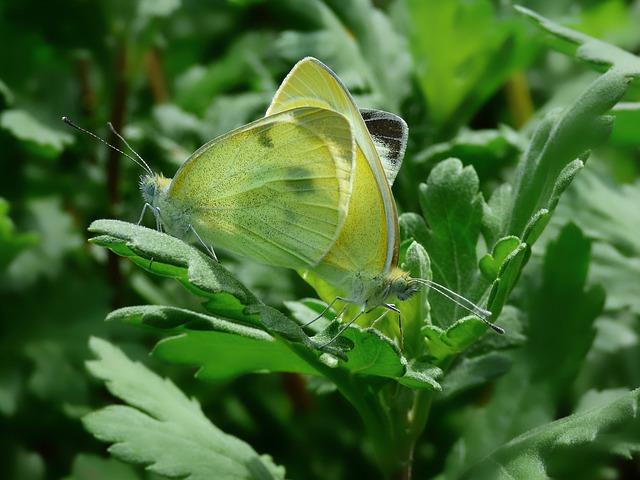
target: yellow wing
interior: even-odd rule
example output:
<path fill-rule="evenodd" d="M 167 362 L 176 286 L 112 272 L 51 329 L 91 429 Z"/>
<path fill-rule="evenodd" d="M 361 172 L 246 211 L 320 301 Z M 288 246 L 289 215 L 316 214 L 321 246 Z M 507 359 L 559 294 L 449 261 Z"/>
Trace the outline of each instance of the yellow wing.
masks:
<path fill-rule="evenodd" d="M 295 65 L 276 93 L 268 110 L 267 115 L 306 105 L 329 108 L 346 116 L 352 125 L 354 136 L 357 144 L 353 191 L 348 214 L 340 236 L 326 257 L 314 271 L 334 285 L 345 281 L 343 272 L 375 275 L 388 272 L 397 264 L 399 237 L 396 206 L 376 148 L 359 111 L 347 89 L 333 72 L 317 59 L 308 57 L 302 60 Z"/>
<path fill-rule="evenodd" d="M 233 131 L 204 145 L 185 162 L 171 182 L 167 196 L 177 215 L 184 215 L 202 238 L 216 248 L 221 247 L 264 263 L 291 268 L 309 268 L 315 266 L 328 252 L 337 238 L 345 219 L 351 194 L 354 156 L 354 141 L 348 121 L 341 114 L 328 110 L 308 107 L 298 108 L 264 118 Z"/>

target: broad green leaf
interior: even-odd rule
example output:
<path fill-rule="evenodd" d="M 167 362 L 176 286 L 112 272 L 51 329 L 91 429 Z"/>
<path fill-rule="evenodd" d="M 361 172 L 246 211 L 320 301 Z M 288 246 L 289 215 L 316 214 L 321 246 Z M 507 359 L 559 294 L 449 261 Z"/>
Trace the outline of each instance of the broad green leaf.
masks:
<path fill-rule="evenodd" d="M 242 374 L 264 372 L 291 372 L 314 375 L 326 375 L 328 370 L 316 353 L 306 350 L 301 346 L 295 346 L 258 328 L 174 307 L 150 306 L 122 308 L 111 313 L 107 319 L 122 321 L 133 325 L 149 327 L 168 336 L 162 339 L 153 350 L 154 355 L 167 362 L 198 367 L 196 376 L 204 380 L 226 380 Z M 349 328 L 340 339 L 340 343 L 350 343 L 350 348 L 343 362 L 329 364 L 333 370 L 338 368 L 354 375 L 393 378 L 404 383 L 404 377 L 412 377 L 422 373 L 422 381 L 412 381 L 414 388 L 440 389 L 435 379 L 441 373 L 434 369 L 414 373 L 393 343 L 372 329 Z M 341 324 L 333 324 L 326 335 L 331 339 Z M 324 336 L 316 339 L 318 343 L 327 341 Z"/>
<path fill-rule="evenodd" d="M 478 274 L 476 248 L 481 226 L 480 220 L 483 206 L 482 196 L 479 192 L 479 181 L 474 169 L 470 167 L 463 167 L 458 159 L 449 159 L 438 164 L 432 171 L 425 184 L 420 186 L 420 205 L 429 228 L 423 232 L 426 236 L 420 237 L 420 232 L 415 232 L 414 238 L 421 243 L 429 254 L 434 280 L 448 288 L 464 296 L 469 296 L 468 288 Z M 448 326 L 460 318 L 462 311 L 457 305 L 434 293 L 430 293 L 429 297 L 433 324 L 440 326 Z"/>
<path fill-rule="evenodd" d="M 585 465 L 588 469 L 593 469 L 593 456 L 605 454 L 630 457 L 631 453 L 637 453 L 640 446 L 640 425 L 638 419 L 638 403 L 640 396 L 640 388 L 619 396 L 614 400 L 580 413 L 550 423 L 520 435 L 495 451 L 462 478 L 486 479 L 501 479 L 526 478 L 531 480 L 554 478 L 576 478 L 576 471 L 581 472 L 580 457 L 584 458 L 585 453 L 589 452 L 592 460 Z"/>
<path fill-rule="evenodd" d="M 284 469 L 275 465 L 269 457 L 259 455 L 245 442 L 220 430 L 205 417 L 198 402 L 185 396 L 171 381 L 158 376 L 141 364 L 131 361 L 118 349 L 104 340 L 91 338 L 90 346 L 98 358 L 86 364 L 93 376 L 104 381 L 111 394 L 124 401 L 128 405 L 111 405 L 84 416 L 84 425 L 96 438 L 111 444 L 109 451 L 115 456 L 127 462 L 145 465 L 147 469 L 171 478 L 208 479 L 212 478 L 229 479 L 269 479 L 284 478 Z"/>
<path fill-rule="evenodd" d="M 258 311 L 248 312 L 247 306 L 261 306 L 260 302 L 224 268 L 205 254 L 178 239 L 147 228 L 115 220 L 97 220 L 90 225 L 89 231 L 97 235 L 90 240 L 95 244 L 108 248 L 154 274 L 174 278 L 184 285 L 189 291 L 205 299 L 205 307 L 211 311 L 229 318 L 234 318 L 250 323 L 260 323 L 254 316 Z M 279 317 L 267 309 L 262 321 Z"/>
<path fill-rule="evenodd" d="M 67 146 L 73 143 L 73 136 L 66 132 L 56 129 L 54 129 L 38 120 L 28 112 L 24 110 L 14 109 L 12 110 L 6 110 L 0 113 L 0 127 L 7 131 L 19 140 L 24 142 L 33 147 L 36 152 L 48 157 L 55 157 L 61 153 Z"/>
<path fill-rule="evenodd" d="M 106 459 L 95 455 L 80 453 L 74 458 L 70 475 L 66 476 L 63 480 L 140 480 L 140 477 L 132 467 L 115 459 Z"/>
<path fill-rule="evenodd" d="M 585 288 L 592 244 L 574 224 L 569 224 L 562 229 L 557 240 L 549 244 L 546 251 L 542 274 L 542 285 L 538 292 L 532 293 L 529 297 L 529 326 L 527 334 L 529 340 L 525 350 L 532 362 L 530 367 L 534 381 L 543 381 L 548 386 L 553 386 L 556 394 L 561 395 L 567 385 L 576 375 L 595 337 L 594 321 L 604 308 L 605 292 L 601 286 L 593 286 Z"/>
<path fill-rule="evenodd" d="M 168 362 L 199 367 L 196 376 L 204 380 L 226 380 L 242 374 L 264 371 L 280 372 L 285 371 L 312 374 L 318 373 L 312 366 L 302 360 L 284 342 L 270 335 L 261 329 L 174 307 L 152 306 L 139 306 L 120 309 L 113 312 L 108 316 L 108 320 L 125 322 L 133 325 L 149 327 L 167 336 L 156 345 L 153 351 L 154 356 Z"/>

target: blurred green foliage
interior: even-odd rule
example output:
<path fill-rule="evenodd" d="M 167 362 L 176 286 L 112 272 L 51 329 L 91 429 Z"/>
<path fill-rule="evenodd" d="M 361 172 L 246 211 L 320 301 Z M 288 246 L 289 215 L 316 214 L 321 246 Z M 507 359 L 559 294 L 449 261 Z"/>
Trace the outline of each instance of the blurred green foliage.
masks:
<path fill-rule="evenodd" d="M 640 366 L 640 85 L 629 80 L 640 73 L 639 1 L 530 0 L 521 3 L 571 30 L 548 24 L 546 33 L 506 2 L 483 0 L 246 0 L 199 2 L 192 0 L 84 1 L 0 1 L 0 142 L 3 172 L 0 176 L 0 428 L 0 477 L 10 479 L 155 479 L 188 475 L 208 479 L 229 457 L 240 476 L 286 478 L 383 478 L 380 439 L 389 440 L 388 455 L 397 455 L 403 435 L 414 436 L 413 478 L 637 478 L 640 428 L 636 416 Z M 141 208 L 137 166 L 88 138 L 67 130 L 59 119 L 63 114 L 105 137 L 110 120 L 154 168 L 170 176 L 194 149 L 217 135 L 262 116 L 278 84 L 296 61 L 307 54 L 320 58 L 343 79 L 361 107 L 386 109 L 402 115 L 410 126 L 409 147 L 394 190 L 401 216 L 403 268 L 433 278 L 476 300 L 488 301 L 506 335 L 499 337 L 443 299 L 426 293 L 402 307 L 413 339 L 402 353 L 372 330 L 351 330 L 332 352 L 341 368 L 331 368 L 313 352 L 318 343 L 297 326 L 324 308 L 312 288 L 293 273 L 222 255 L 222 267 L 184 272 L 184 260 L 199 253 L 176 240 L 169 249 L 135 230 L 124 231 L 116 224 L 97 224 L 102 241 L 84 242 L 92 220 L 107 217 L 136 222 Z M 202 470 L 184 469 L 194 451 L 177 440 L 193 437 L 211 443 Z M 136 444 L 116 426 L 146 422 Z M 84 426 L 105 442 L 121 442 L 111 458 Z M 378 326 L 386 333 L 397 334 L 394 320 Z M 165 444 L 152 434 L 166 432 L 177 444 Z M 159 452 L 139 448 L 144 442 L 165 447 Z M 97 243 L 131 258 L 126 262 Z M 405 424 L 408 410 L 418 419 Z M 131 406 L 104 406 L 121 400 Z"/>

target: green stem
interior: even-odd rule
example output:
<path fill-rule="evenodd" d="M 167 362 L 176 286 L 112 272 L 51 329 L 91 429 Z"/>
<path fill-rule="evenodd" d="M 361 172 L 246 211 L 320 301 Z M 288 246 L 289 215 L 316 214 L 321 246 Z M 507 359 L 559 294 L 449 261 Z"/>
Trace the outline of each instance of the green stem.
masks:
<path fill-rule="evenodd" d="M 360 381 L 349 373 L 341 369 L 330 367 L 320 361 L 318 357 L 305 347 L 288 342 L 284 342 L 299 356 L 315 368 L 323 376 L 334 383 L 340 392 L 355 408 L 363 421 L 369 437 L 373 444 L 379 466 L 385 472 L 391 471 L 397 460 L 393 454 L 394 439 L 389 417 L 380 402 L 377 395 L 367 382 Z"/>

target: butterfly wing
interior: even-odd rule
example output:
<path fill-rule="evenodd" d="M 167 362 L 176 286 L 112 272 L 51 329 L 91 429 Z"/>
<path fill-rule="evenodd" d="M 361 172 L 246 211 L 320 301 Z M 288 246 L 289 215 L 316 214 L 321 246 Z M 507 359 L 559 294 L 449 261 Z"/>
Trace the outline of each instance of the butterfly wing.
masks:
<path fill-rule="evenodd" d="M 407 145 L 408 135 L 408 127 L 405 121 L 400 117 L 392 113 L 378 110 L 368 109 L 361 109 L 360 112 L 378 153 L 390 186 L 392 185 L 401 166 Z"/>
<path fill-rule="evenodd" d="M 264 263 L 291 268 L 311 268 L 323 258 L 336 240 L 345 220 L 352 189 L 352 173 L 354 157 L 354 141 L 349 122 L 341 115 L 333 111 L 309 107 L 299 108 L 264 118 L 229 133 L 204 145 L 189 158 L 175 175 L 167 194 L 177 215 L 184 215 L 205 241 Z"/>
<path fill-rule="evenodd" d="M 344 115 L 351 123 L 357 147 L 356 152 L 354 187 L 348 215 L 342 233 L 319 268 L 328 270 L 320 274 L 336 285 L 345 272 L 363 272 L 373 275 L 389 271 L 397 264 L 399 237 L 396 206 L 378 153 L 361 115 L 348 91 L 339 79 L 326 65 L 314 58 L 308 57 L 297 63 L 278 89 L 266 115 L 305 105 L 311 105 L 331 109 Z M 378 247 L 382 242 L 382 251 Z"/>

